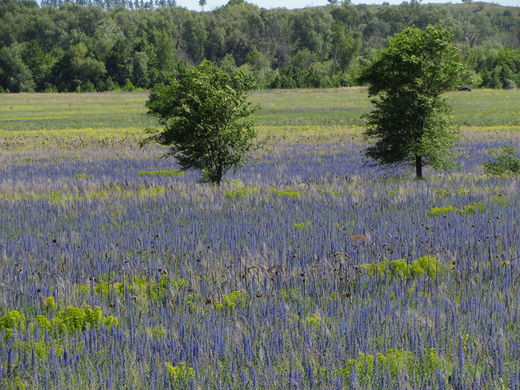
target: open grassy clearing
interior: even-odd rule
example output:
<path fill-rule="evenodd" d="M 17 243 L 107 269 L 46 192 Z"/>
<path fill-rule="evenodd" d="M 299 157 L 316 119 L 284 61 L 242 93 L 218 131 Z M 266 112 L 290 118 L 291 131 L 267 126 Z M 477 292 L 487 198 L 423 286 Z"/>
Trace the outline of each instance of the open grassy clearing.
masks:
<path fill-rule="evenodd" d="M 478 91 L 471 94 L 453 93 L 465 137 L 455 150 L 458 169 L 444 174 L 427 170 L 424 182 L 415 180 L 409 166 L 382 168 L 370 166 L 363 156 L 358 117 L 368 108 L 363 89 L 348 90 L 259 92 L 253 97 L 265 107 L 257 115 L 260 134 L 273 136 L 268 148 L 235 174 L 229 175 L 221 189 L 197 183 L 197 172 L 181 173 L 173 161 L 160 158 L 164 150 L 152 145 L 142 149 L 137 147 L 147 121 L 144 115 L 145 94 L 0 95 L 2 102 L 11 99 L 13 115 L 0 114 L 0 275 L 0 388 L 131 389 L 277 389 L 284 388 L 363 389 L 518 389 L 520 381 L 519 347 L 520 289 L 520 179 L 487 177 L 481 166 L 498 147 L 508 143 L 520 148 L 520 124 L 511 119 L 518 91 Z M 14 107 L 22 107 L 34 121 L 16 123 Z M 333 116 L 348 118 L 342 124 L 319 121 Z M 59 115 L 77 118 L 67 128 L 65 119 L 47 119 Z M 354 114 L 341 113 L 341 105 L 352 105 Z M 67 103 L 79 109 L 69 113 Z M 119 127 L 117 117 L 128 121 Z M 463 117 L 475 120 L 464 125 Z"/>
<path fill-rule="evenodd" d="M 136 92 L 132 93 L 41 94 L 0 94 L 0 130 L 78 129 L 91 128 L 110 129 L 145 128 L 153 125 L 153 121 L 146 116 L 144 104 L 147 99 L 148 93 Z M 303 126 L 307 125 L 330 126 L 362 126 L 361 115 L 369 110 L 369 104 L 365 88 L 345 88 L 340 89 L 306 90 L 281 90 L 259 91 L 252 95 L 252 100 L 260 105 L 261 109 L 254 116 L 257 126 Z M 520 90 L 478 90 L 471 92 L 454 92 L 447 95 L 454 108 L 457 124 L 470 127 L 507 126 L 520 126 Z"/>

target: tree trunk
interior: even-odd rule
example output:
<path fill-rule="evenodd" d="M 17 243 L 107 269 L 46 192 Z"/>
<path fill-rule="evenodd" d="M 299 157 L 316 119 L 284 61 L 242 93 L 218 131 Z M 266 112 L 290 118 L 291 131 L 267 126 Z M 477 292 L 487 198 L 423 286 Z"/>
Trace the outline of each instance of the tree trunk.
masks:
<path fill-rule="evenodd" d="M 422 160 L 422 156 L 417 156 L 415 157 L 416 175 L 417 179 L 422 179 L 423 177 L 422 170 L 423 164 Z"/>
<path fill-rule="evenodd" d="M 222 179 L 224 171 L 222 165 L 219 165 L 217 169 L 216 176 L 216 183 L 219 188 L 222 180 Z"/>

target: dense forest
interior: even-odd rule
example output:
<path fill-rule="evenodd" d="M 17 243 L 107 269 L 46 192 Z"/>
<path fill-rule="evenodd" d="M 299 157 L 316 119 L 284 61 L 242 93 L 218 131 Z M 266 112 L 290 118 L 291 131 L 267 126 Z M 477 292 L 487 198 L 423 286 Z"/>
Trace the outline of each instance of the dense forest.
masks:
<path fill-rule="evenodd" d="M 9 92 L 38 91 L 100 91 L 123 89 L 147 88 L 205 59 L 213 60 L 223 67 L 239 68 L 255 79 L 259 88 L 286 88 L 355 86 L 360 70 L 384 44 L 388 37 L 411 25 L 422 28 L 429 24 L 440 24 L 454 33 L 456 43 L 472 71 L 466 84 L 473 87 L 512 88 L 520 85 L 520 8 L 506 7 L 484 3 L 444 4 L 422 4 L 415 0 L 398 5 L 352 5 L 347 2 L 297 10 L 277 9 L 264 9 L 240 0 L 230 0 L 228 4 L 210 12 L 198 12 L 175 6 L 174 0 L 77 0 L 70 2 L 59 0 L 44 0 L 41 5 L 33 1 L 0 0 L 0 91 Z"/>

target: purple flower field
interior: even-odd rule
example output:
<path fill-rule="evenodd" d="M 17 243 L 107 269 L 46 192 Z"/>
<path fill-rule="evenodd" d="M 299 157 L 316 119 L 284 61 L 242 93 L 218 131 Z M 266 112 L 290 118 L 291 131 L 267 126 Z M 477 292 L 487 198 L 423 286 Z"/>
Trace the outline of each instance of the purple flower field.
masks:
<path fill-rule="evenodd" d="M 484 176 L 481 163 L 489 159 L 490 151 L 507 143 L 520 147 L 518 135 L 504 139 L 474 132 L 457 147 L 459 170 L 446 173 L 426 172 L 426 180 L 416 182 L 409 167 L 385 169 L 368 165 L 359 143 L 283 144 L 271 146 L 217 189 L 197 182 L 197 173 L 179 173 L 173 161 L 160 159 L 161 149 L 112 149 L 65 151 L 26 151 L 0 153 L 0 387 L 13 389 L 520 389 L 520 179 Z"/>

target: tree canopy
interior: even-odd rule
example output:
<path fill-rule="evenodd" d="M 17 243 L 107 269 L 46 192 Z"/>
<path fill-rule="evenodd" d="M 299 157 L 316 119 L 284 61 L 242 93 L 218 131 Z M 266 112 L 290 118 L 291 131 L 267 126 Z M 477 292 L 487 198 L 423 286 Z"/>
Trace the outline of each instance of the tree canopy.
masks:
<path fill-rule="evenodd" d="M 255 141 L 256 131 L 247 117 L 256 109 L 247 99 L 248 92 L 255 88 L 252 80 L 240 72 L 225 71 L 209 61 L 203 61 L 198 67 L 187 69 L 180 77 L 171 79 L 167 84 L 156 87 L 151 95 L 147 105 L 150 114 L 158 117 L 160 125 L 164 126 L 163 131 L 154 134 L 151 139 L 171 148 L 168 154 L 175 158 L 183 170 L 198 169 L 202 174 L 202 181 L 209 182 L 219 185 L 226 172 L 243 164 L 248 153 L 258 145 Z"/>
<path fill-rule="evenodd" d="M 453 32 L 455 44 L 473 72 L 464 84 L 471 87 L 510 88 L 520 85 L 520 8 L 481 3 L 467 4 L 420 4 L 416 2 L 404 2 L 400 5 L 352 5 L 347 3 L 294 10 L 261 8 L 243 1 L 231 1 L 224 6 L 208 12 L 198 12 L 175 6 L 174 0 L 42 0 L 41 4 L 28 0 L 0 0 L 0 91 L 100 91 L 120 89 L 150 88 L 177 74 L 185 66 L 194 66 L 207 59 L 226 67 L 238 69 L 254 78 L 258 88 L 289 88 L 356 86 L 360 71 L 376 51 L 383 48 L 388 37 L 412 25 L 422 29 L 431 24 L 439 24 Z"/>
<path fill-rule="evenodd" d="M 439 26 L 427 26 L 424 31 L 414 27 L 407 28 L 390 39 L 386 48 L 378 52 L 374 60 L 362 73 L 361 81 L 369 85 L 369 95 L 375 108 L 366 117 L 366 128 L 365 135 L 376 143 L 365 150 L 367 156 L 383 164 L 391 164 L 403 161 L 409 161 L 415 164 L 417 177 L 422 178 L 424 165 L 430 165 L 436 168 L 444 168 L 450 165 L 449 155 L 451 147 L 457 138 L 457 130 L 452 126 L 449 107 L 440 95 L 457 87 L 465 77 L 466 69 L 452 40 L 453 34 Z"/>

